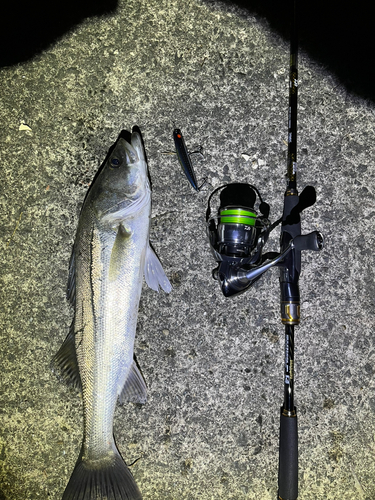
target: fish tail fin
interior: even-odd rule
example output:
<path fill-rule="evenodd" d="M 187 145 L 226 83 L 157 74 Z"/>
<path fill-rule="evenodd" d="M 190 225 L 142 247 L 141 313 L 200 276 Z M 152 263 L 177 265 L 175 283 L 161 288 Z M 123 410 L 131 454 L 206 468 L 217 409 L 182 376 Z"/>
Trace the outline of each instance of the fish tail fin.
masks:
<path fill-rule="evenodd" d="M 67 486 L 63 495 L 62 500 L 91 500 L 95 499 L 118 500 L 142 500 L 142 496 L 132 475 L 116 447 L 110 457 L 106 457 L 102 460 L 91 461 L 83 459 L 83 453 L 81 452 Z"/>

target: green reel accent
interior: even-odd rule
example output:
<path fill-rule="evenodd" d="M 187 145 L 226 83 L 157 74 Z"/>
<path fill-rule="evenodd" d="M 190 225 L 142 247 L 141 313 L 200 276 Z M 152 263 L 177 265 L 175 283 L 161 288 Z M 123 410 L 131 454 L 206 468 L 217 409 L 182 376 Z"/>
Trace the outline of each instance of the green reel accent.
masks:
<path fill-rule="evenodd" d="M 248 211 L 241 209 L 229 209 L 220 211 L 220 223 L 229 223 L 242 224 L 246 225 L 255 226 L 256 217 L 256 213 Z"/>

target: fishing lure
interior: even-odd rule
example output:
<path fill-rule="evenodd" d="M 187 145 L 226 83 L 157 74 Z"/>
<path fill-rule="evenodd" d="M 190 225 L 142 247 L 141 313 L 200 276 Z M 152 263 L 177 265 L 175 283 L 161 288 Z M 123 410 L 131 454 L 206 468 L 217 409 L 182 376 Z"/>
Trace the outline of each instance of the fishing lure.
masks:
<path fill-rule="evenodd" d="M 180 164 L 187 178 L 195 190 L 199 191 L 204 183 L 199 187 L 198 186 L 196 176 L 192 164 L 190 157 L 190 154 L 201 153 L 200 151 L 189 153 L 186 146 L 185 142 L 180 129 L 174 129 L 173 135 L 176 151 L 177 156 Z"/>

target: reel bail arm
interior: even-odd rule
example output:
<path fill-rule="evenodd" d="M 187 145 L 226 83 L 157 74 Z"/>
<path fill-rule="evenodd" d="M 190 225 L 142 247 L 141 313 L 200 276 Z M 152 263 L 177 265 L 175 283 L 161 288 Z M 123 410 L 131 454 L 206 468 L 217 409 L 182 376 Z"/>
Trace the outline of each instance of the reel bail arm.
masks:
<path fill-rule="evenodd" d="M 296 236 L 296 238 L 289 241 L 288 245 L 283 252 L 279 253 L 272 259 L 258 266 L 256 266 L 247 271 L 237 265 L 228 263 L 228 261 L 222 261 L 217 269 L 214 270 L 214 278 L 220 281 L 221 286 L 223 293 L 226 297 L 241 293 L 251 286 L 260 276 L 274 266 L 284 267 L 286 264 L 284 260 L 292 250 L 299 252 L 303 250 L 320 251 L 323 247 L 323 237 L 321 233 L 316 230 L 308 234 Z M 287 267 L 285 272 L 288 272 Z"/>

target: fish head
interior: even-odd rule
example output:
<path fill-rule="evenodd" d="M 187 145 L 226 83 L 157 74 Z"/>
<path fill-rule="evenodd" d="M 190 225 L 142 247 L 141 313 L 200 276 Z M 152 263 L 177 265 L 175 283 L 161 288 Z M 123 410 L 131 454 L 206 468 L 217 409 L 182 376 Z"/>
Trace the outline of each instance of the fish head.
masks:
<path fill-rule="evenodd" d="M 120 135 L 112 150 L 109 154 L 97 177 L 94 182 L 89 194 L 89 201 L 98 219 L 104 222 L 119 222 L 132 215 L 137 211 L 146 203 L 150 202 L 150 187 L 148 177 L 148 172 L 144 149 L 139 133 L 133 132 L 131 138 L 131 144 Z"/>

